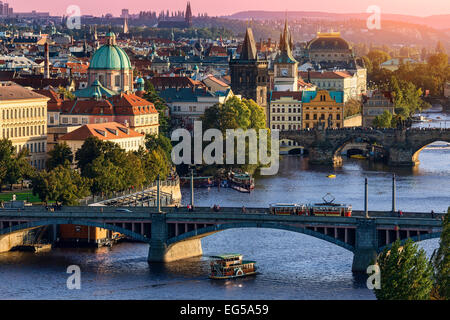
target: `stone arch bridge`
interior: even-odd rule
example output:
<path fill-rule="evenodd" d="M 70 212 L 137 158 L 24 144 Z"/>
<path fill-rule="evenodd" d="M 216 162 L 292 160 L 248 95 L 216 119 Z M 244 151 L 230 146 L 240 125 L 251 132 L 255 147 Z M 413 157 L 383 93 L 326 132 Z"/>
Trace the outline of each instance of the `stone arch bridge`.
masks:
<path fill-rule="evenodd" d="M 439 237 L 442 229 L 442 221 L 439 217 L 432 218 L 429 213 L 405 213 L 403 218 L 393 217 L 389 212 L 370 212 L 370 218 L 364 218 L 362 212 L 355 211 L 353 217 L 278 216 L 270 215 L 267 208 L 247 208 L 246 213 L 242 213 L 240 208 L 222 208 L 220 212 L 212 212 L 210 208 L 196 208 L 194 212 L 171 208 L 163 208 L 164 213 L 157 213 L 154 208 L 128 207 L 131 212 L 118 212 L 114 207 L 68 207 L 56 212 L 50 212 L 40 208 L 30 208 L 19 210 L 0 209 L 0 242 L 5 235 L 20 231 L 48 225 L 71 224 L 103 228 L 124 234 L 127 237 L 150 244 L 148 260 L 152 262 L 169 262 L 202 254 L 201 238 L 223 230 L 235 228 L 270 228 L 300 233 L 321 239 L 347 249 L 353 253 L 353 271 L 365 271 L 378 252 L 398 239 L 403 241 L 410 238 L 416 241 Z"/>
<path fill-rule="evenodd" d="M 438 141 L 450 142 L 450 129 L 422 129 L 418 128 L 402 129 L 382 129 L 356 128 L 350 128 L 323 130 L 316 129 L 292 131 L 280 131 L 280 139 L 288 139 L 294 141 L 309 151 L 309 160 L 311 164 L 319 164 L 340 166 L 342 163 L 340 152 L 346 144 L 354 142 L 366 142 L 370 144 L 375 144 L 384 148 L 388 155 L 388 164 L 392 166 L 413 166 L 419 164 L 419 154 L 421 150 L 431 143 Z"/>

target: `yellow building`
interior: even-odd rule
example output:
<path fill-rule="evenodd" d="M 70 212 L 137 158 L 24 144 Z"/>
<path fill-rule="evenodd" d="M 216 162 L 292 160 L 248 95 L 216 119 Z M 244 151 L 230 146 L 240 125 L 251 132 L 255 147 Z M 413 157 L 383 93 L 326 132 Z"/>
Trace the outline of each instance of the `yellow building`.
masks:
<path fill-rule="evenodd" d="M 316 127 L 320 124 L 326 128 L 330 127 L 333 128 L 343 128 L 344 115 L 343 92 L 341 91 L 335 91 L 319 90 L 315 92 L 311 91 L 303 92 L 302 98 L 303 104 L 303 110 L 302 125 L 304 129 Z"/>
<path fill-rule="evenodd" d="M 24 148 L 28 148 L 30 156 L 29 159 L 31 165 L 38 169 L 44 169 L 47 150 L 47 105 L 48 97 L 38 94 L 21 86 L 11 82 L 5 82 L 0 84 L 0 139 L 6 138 L 11 141 L 17 152 L 21 151 Z"/>

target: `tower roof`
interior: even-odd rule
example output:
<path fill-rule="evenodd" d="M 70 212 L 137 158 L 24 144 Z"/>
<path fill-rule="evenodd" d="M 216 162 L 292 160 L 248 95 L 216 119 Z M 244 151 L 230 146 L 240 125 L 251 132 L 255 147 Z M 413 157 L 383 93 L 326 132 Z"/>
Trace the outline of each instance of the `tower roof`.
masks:
<path fill-rule="evenodd" d="M 280 44 L 279 46 L 280 52 L 277 56 L 275 60 L 275 62 L 280 63 L 298 63 L 295 59 L 292 54 L 292 50 L 293 44 L 291 35 L 289 31 L 287 18 L 286 18 L 283 32 L 280 36 Z"/>
<path fill-rule="evenodd" d="M 257 58 L 257 52 L 256 43 L 254 39 L 253 33 L 251 28 L 247 28 L 245 37 L 240 56 L 241 61 L 242 60 L 256 60 Z"/>

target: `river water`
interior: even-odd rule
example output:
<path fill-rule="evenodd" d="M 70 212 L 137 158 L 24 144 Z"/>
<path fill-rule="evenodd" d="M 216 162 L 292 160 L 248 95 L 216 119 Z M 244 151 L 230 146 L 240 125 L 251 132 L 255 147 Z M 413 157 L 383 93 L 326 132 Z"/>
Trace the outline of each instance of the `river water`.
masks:
<path fill-rule="evenodd" d="M 280 230 L 262 229 L 234 229 L 217 233 L 202 240 L 203 256 L 169 264 L 147 264 L 148 245 L 138 243 L 121 243 L 111 248 L 89 249 L 59 249 L 35 254 L 22 252 L 11 252 L 0 254 L 0 299 L 235 299 L 375 299 L 373 292 L 365 287 L 365 277 L 351 274 L 352 255 L 349 251 L 318 239 L 304 235 Z M 420 165 L 413 169 L 392 169 L 380 164 L 371 164 L 365 161 L 345 159 L 342 168 L 310 167 L 304 158 L 297 156 L 285 156 L 280 159 L 280 170 L 277 176 L 257 177 L 255 191 L 250 195 L 227 189 L 196 189 L 195 205 L 265 206 L 274 202 L 291 202 L 304 203 L 321 201 L 322 196 L 329 192 L 335 197 L 337 202 L 352 204 L 354 209 L 363 209 L 364 178 L 369 177 L 369 210 L 391 210 L 391 183 L 392 173 L 397 173 L 397 208 L 406 211 L 444 212 L 450 204 L 450 147 L 442 147 L 446 143 L 437 143 L 423 150 L 420 155 Z M 224 281 L 212 281 L 208 279 L 209 256 L 225 252 L 239 252 L 249 259 L 256 260 L 261 274 L 255 277 Z M 81 270 L 81 290 L 67 290 L 66 282 L 69 275 L 66 271 L 69 265 L 78 265 Z M 438 239 L 418 243 L 430 255 L 438 245 Z M 189 189 L 182 189 L 183 196 L 186 201 L 190 200 Z M 443 114 L 433 114 L 432 118 L 450 119 Z M 424 126 L 442 126 L 446 123 L 434 122 Z M 336 174 L 336 179 L 330 179 L 326 177 L 330 173 Z"/>

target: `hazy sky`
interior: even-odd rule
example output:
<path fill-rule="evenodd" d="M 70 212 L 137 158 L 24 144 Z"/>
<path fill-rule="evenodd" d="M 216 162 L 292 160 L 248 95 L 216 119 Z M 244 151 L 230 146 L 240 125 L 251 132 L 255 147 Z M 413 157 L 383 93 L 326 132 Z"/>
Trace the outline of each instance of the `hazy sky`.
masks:
<path fill-rule="evenodd" d="M 303 11 L 317 11 L 343 13 L 352 12 L 365 12 L 370 5 L 377 5 L 381 8 L 381 12 L 424 16 L 435 14 L 450 14 L 450 0 L 324 0 L 308 1 L 296 0 L 192 0 L 191 4 L 194 15 L 200 12 L 206 12 L 211 16 L 231 14 L 240 11 L 250 10 Z M 48 12 L 60 15 L 65 14 L 69 5 L 79 5 L 82 14 L 91 14 L 98 15 L 109 13 L 118 16 L 123 8 L 129 8 L 131 13 L 137 13 L 142 10 L 159 11 L 163 9 L 176 10 L 184 10 L 186 6 L 186 0 L 7 0 L 17 13 L 34 10 Z"/>

